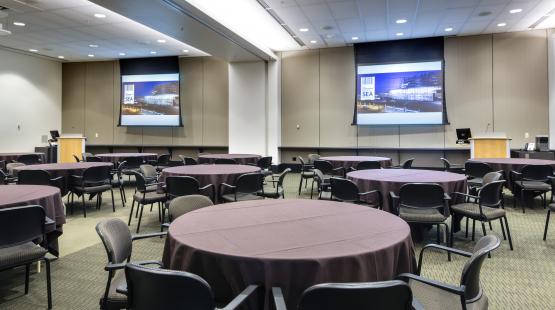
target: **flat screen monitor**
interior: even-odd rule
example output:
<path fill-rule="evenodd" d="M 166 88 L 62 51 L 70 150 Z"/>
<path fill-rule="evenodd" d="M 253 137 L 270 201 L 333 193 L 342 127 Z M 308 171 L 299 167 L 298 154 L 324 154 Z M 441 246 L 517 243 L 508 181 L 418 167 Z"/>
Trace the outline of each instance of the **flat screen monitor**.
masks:
<path fill-rule="evenodd" d="M 50 132 L 52 140 L 58 140 L 56 139 L 60 137 L 59 131 L 57 130 L 51 130 Z"/>
<path fill-rule="evenodd" d="M 471 132 L 470 128 L 458 128 L 457 130 L 456 128 L 457 139 L 460 140 L 467 140 L 471 138 Z"/>

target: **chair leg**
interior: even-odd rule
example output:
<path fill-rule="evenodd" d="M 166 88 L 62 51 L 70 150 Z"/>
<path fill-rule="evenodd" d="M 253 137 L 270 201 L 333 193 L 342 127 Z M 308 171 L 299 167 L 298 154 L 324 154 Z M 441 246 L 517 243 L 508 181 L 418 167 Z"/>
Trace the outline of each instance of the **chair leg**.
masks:
<path fill-rule="evenodd" d="M 466 227 L 465 234 L 465 238 L 468 238 L 468 231 L 469 223 L 469 219 L 470 218 L 466 217 Z"/>
<path fill-rule="evenodd" d="M 525 212 L 525 207 L 524 194 L 524 190 L 521 190 L 521 195 L 520 200 L 521 200 L 520 202 L 522 206 L 522 211 L 524 215 Z"/>
<path fill-rule="evenodd" d="M 436 243 L 439 244 L 440 244 L 440 224 L 437 224 L 436 227 Z"/>
<path fill-rule="evenodd" d="M 71 204 L 70 211 L 71 215 L 73 215 L 74 207 L 74 194 L 72 191 L 71 196 Z"/>
<path fill-rule="evenodd" d="M 86 208 L 85 199 L 85 195 L 86 194 L 82 193 L 82 205 L 85 219 L 86 217 Z"/>
<path fill-rule="evenodd" d="M 28 265 L 25 265 L 25 291 L 24 289 L 25 294 L 28 294 L 29 288 L 29 280 L 30 268 L 30 264 L 26 264 Z"/>
<path fill-rule="evenodd" d="M 138 221 L 137 230 L 136 228 L 136 233 L 139 233 L 140 226 L 142 218 L 144 208 L 144 204 L 139 204 L 140 208 L 140 213 Z M 138 208 L 137 210 L 139 210 Z"/>
<path fill-rule="evenodd" d="M 133 199 L 131 208 L 128 221 L 128 226 L 130 226 L 130 224 L 133 213 L 135 201 L 135 199 Z"/>
<path fill-rule="evenodd" d="M 502 231 L 503 239 L 506 240 L 507 240 L 505 230 L 504 228 L 504 224 L 502 218 L 500 218 L 501 229 Z"/>
<path fill-rule="evenodd" d="M 52 302 L 51 283 L 51 279 L 50 260 L 46 258 L 45 259 L 46 272 L 47 284 L 47 295 L 48 305 L 48 309 L 52 309 Z"/>
<path fill-rule="evenodd" d="M 506 216 L 504 217 L 506 232 L 507 232 L 507 236 L 508 238 L 511 251 L 513 250 L 513 245 L 511 236 L 509 226 L 508 221 L 506 217 Z"/>
<path fill-rule="evenodd" d="M 115 205 L 114 194 L 113 189 L 110 189 L 111 193 L 111 198 L 112 202 L 113 212 L 115 212 Z"/>
<path fill-rule="evenodd" d="M 544 231 L 543 240 L 545 241 L 546 239 L 548 228 L 550 217 L 551 210 L 548 210 L 546 220 Z"/>
<path fill-rule="evenodd" d="M 492 225 L 490 220 L 489 223 L 488 221 L 490 231 L 492 231 L 493 230 Z"/>
<path fill-rule="evenodd" d="M 314 182 L 314 181 L 313 179 L 311 186 L 311 192 L 310 199 L 314 198 L 313 197 Z"/>
<path fill-rule="evenodd" d="M 298 191 L 299 196 L 301 193 L 301 189 L 303 180 L 302 173 L 301 173 L 299 186 Z"/>
<path fill-rule="evenodd" d="M 472 229 L 472 241 L 475 241 L 475 220 L 473 220 Z"/>
<path fill-rule="evenodd" d="M 158 202 L 158 212 L 159 220 L 162 224 L 161 209 L 161 204 L 162 203 Z"/>
<path fill-rule="evenodd" d="M 447 223 L 444 223 L 445 227 L 445 243 L 447 246 L 451 246 L 451 242 L 449 236 L 450 238 L 450 234 L 449 232 L 451 231 Z M 452 253 L 448 252 L 448 261 L 451 261 L 451 254 Z"/>
<path fill-rule="evenodd" d="M 485 228 L 485 224 L 486 223 L 482 222 L 481 223 L 483 234 L 483 236 L 486 236 L 487 235 L 486 226 Z"/>

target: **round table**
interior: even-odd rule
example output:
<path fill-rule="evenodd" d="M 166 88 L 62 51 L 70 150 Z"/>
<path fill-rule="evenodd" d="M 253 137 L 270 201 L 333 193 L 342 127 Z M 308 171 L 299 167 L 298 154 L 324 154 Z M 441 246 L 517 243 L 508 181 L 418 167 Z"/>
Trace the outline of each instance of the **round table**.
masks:
<path fill-rule="evenodd" d="M 101 158 L 104 162 L 108 162 L 117 163 L 125 159 L 125 158 L 134 157 L 139 157 L 143 159 L 145 161 L 153 160 L 157 160 L 157 154 L 155 153 L 106 153 L 104 154 L 95 154 L 95 156 Z"/>
<path fill-rule="evenodd" d="M 365 161 L 376 161 L 380 162 L 381 166 L 385 168 L 391 166 L 391 158 L 384 157 L 366 156 L 327 156 L 325 157 L 320 157 L 319 160 L 323 160 L 331 162 L 335 168 L 343 167 L 347 169 L 354 167 L 359 163 Z"/>
<path fill-rule="evenodd" d="M 226 183 L 232 185 L 235 183 L 236 178 L 243 174 L 256 172 L 260 171 L 260 168 L 255 166 L 241 165 L 189 165 L 185 166 L 179 166 L 163 169 L 159 181 L 164 182 L 167 176 L 189 176 L 198 180 L 201 187 L 211 184 L 215 185 L 215 197 L 217 201 L 219 196 L 220 196 L 219 189 L 221 183 Z"/>
<path fill-rule="evenodd" d="M 54 221 L 56 225 L 47 225 L 46 229 L 49 251 L 58 257 L 59 252 L 57 239 L 62 233 L 62 226 L 66 221 L 64 212 L 64 208 L 60 194 L 60 190 L 56 187 L 36 185 L 0 185 L 0 209 L 10 207 L 32 205 L 39 205 L 44 208 L 46 216 Z"/>
<path fill-rule="evenodd" d="M 407 183 L 436 183 L 442 186 L 447 195 L 454 192 L 466 192 L 467 180 L 465 175 L 461 174 L 431 170 L 409 169 L 375 169 L 373 170 L 363 170 L 351 172 L 347 174 L 347 178 L 355 182 L 358 186 L 360 192 L 364 192 L 372 190 L 379 190 L 383 198 L 383 210 L 392 212 L 389 200 L 389 194 L 391 191 L 398 194 L 401 186 Z M 373 197 L 368 197 L 368 199 L 376 199 Z"/>
<path fill-rule="evenodd" d="M 536 159 L 518 158 L 474 158 L 470 161 L 474 161 L 486 163 L 495 171 L 504 171 L 505 177 L 507 180 L 506 186 L 509 188 L 512 188 L 511 171 L 521 172 L 520 171 L 524 166 L 529 165 L 551 165 L 555 170 L 555 161 L 551 160 Z"/>
<path fill-rule="evenodd" d="M 358 205 L 332 201 L 300 199 L 282 199 L 231 203 L 209 207 L 185 214 L 172 222 L 164 249 L 163 262 L 167 268 L 191 272 L 203 277 L 213 288 L 217 300 L 226 302 L 250 284 L 262 283 L 266 290 L 265 308 L 268 309 L 269 290 L 274 286 L 282 287 L 289 308 L 294 310 L 303 290 L 315 284 L 329 282 L 360 282 L 390 280 L 400 273 L 413 271 L 415 263 L 413 245 L 408 224 L 399 218 L 386 212 Z"/>
<path fill-rule="evenodd" d="M 61 163 L 47 164 L 31 165 L 15 167 L 13 170 L 16 175 L 19 171 L 28 170 L 44 170 L 49 172 L 53 178 L 62 176 L 67 178 L 72 175 L 82 175 L 84 171 L 88 168 L 93 167 L 103 166 L 108 167 L 113 167 L 113 164 L 109 163 L 99 162 L 76 162 L 74 163 Z"/>
<path fill-rule="evenodd" d="M 237 164 L 243 164 L 241 165 L 252 164 L 256 164 L 261 157 L 260 155 L 252 154 L 207 154 L 203 155 L 199 155 L 199 163 L 207 163 L 212 164 L 218 159 L 231 159 L 235 160 Z"/>
<path fill-rule="evenodd" d="M 27 155 L 31 154 L 40 156 L 41 159 L 43 163 L 46 162 L 46 157 L 44 153 L 32 152 L 16 152 L 12 153 L 0 153 L 0 161 L 5 161 L 9 163 L 9 162 L 17 160 L 19 156 L 23 155 Z"/>

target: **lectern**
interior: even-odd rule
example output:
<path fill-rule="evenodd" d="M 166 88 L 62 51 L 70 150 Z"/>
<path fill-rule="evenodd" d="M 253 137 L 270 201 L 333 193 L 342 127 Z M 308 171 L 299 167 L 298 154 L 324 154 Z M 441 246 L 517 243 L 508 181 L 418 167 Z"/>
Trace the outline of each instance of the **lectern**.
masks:
<path fill-rule="evenodd" d="M 510 158 L 510 140 L 512 139 L 507 138 L 505 133 L 484 133 L 470 139 L 471 147 L 471 158 Z"/>
<path fill-rule="evenodd" d="M 74 155 L 81 159 L 82 155 L 85 151 L 85 146 L 86 138 L 81 135 L 63 135 L 60 137 L 58 137 L 58 158 L 57 156 L 58 163 L 64 163 L 75 162 Z"/>

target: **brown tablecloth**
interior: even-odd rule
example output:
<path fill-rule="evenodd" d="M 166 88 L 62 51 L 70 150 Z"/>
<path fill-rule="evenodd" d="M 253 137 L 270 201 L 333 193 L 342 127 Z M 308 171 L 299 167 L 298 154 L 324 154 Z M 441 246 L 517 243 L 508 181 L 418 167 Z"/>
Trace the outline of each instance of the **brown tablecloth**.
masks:
<path fill-rule="evenodd" d="M 555 161 L 551 160 L 534 159 L 520 158 L 475 158 L 471 161 L 475 161 L 487 163 L 495 171 L 502 171 L 505 173 L 505 177 L 507 181 L 506 186 L 511 189 L 512 189 L 511 171 L 521 172 L 520 171 L 524 166 L 529 165 L 551 165 L 555 170 Z"/>
<path fill-rule="evenodd" d="M 46 162 L 46 157 L 44 153 L 30 152 L 16 152 L 14 153 L 0 153 L 0 161 L 4 160 L 5 161 L 9 163 L 9 162 L 17 160 L 18 157 L 22 155 L 34 154 L 40 156 L 43 163 Z"/>
<path fill-rule="evenodd" d="M 269 290 L 276 285 L 283 289 L 289 309 L 295 309 L 301 293 L 307 288 L 315 284 L 329 282 L 359 282 L 389 280 L 401 273 L 414 271 L 414 253 L 409 226 L 401 219 L 385 212 L 363 206 L 324 200 L 286 199 L 241 202 L 219 205 L 198 210 L 179 217 L 171 225 L 164 250 L 163 261 L 166 267 L 195 273 L 207 280 L 213 289 L 217 300 L 227 302 L 249 284 L 262 283 L 266 290 L 265 308 L 268 309 Z"/>
<path fill-rule="evenodd" d="M 191 165 L 187 166 L 180 166 L 167 168 L 162 171 L 159 181 L 164 183 L 167 176 L 188 176 L 193 177 L 199 181 L 201 187 L 211 184 L 215 185 L 215 191 L 216 201 L 218 201 L 220 183 L 226 183 L 232 185 L 235 183 L 236 178 L 243 174 L 248 173 L 256 172 L 260 171 L 260 168 L 255 166 L 239 165 Z"/>
<path fill-rule="evenodd" d="M 377 169 L 373 170 L 363 170 L 351 172 L 347 174 L 347 178 L 355 182 L 358 186 L 360 191 L 364 192 L 372 190 L 378 190 L 382 193 L 383 199 L 383 210 L 391 212 L 390 208 L 389 197 L 390 190 L 398 195 L 400 187 L 407 183 L 414 183 L 418 182 L 425 183 L 436 183 L 442 186 L 447 194 L 455 192 L 466 192 L 466 184 L 467 180 L 465 175 L 447 172 L 429 170 L 409 169 Z M 369 195 L 367 199 L 371 202 L 375 199 L 375 195 Z"/>
<path fill-rule="evenodd" d="M 320 157 L 320 160 L 323 160 L 331 162 L 335 168 L 343 167 L 347 169 L 354 167 L 360 162 L 367 161 L 379 161 L 382 167 L 387 167 L 391 166 L 391 158 L 384 157 L 364 156 L 329 156 L 325 157 Z"/>
<path fill-rule="evenodd" d="M 109 163 L 89 162 L 77 162 L 73 163 L 65 163 L 45 164 L 24 166 L 14 167 L 14 174 L 16 174 L 20 171 L 25 170 L 44 170 L 49 172 L 53 178 L 62 176 L 67 178 L 72 175 L 82 175 L 87 168 L 101 166 L 106 166 L 113 167 L 113 164 Z"/>
<path fill-rule="evenodd" d="M 108 162 L 116 163 L 121 161 L 126 158 L 131 157 L 139 157 L 143 158 L 144 161 L 155 160 L 157 159 L 157 154 L 155 153 L 108 153 L 104 154 L 96 154 L 94 155 L 102 159 L 103 161 Z"/>
<path fill-rule="evenodd" d="M 57 239 L 63 232 L 62 227 L 65 221 L 64 207 L 61 198 L 59 189 L 55 187 L 34 185 L 0 185 L 0 208 L 30 205 L 39 205 L 44 208 L 46 216 L 55 221 L 55 225 L 46 226 L 47 237 L 49 250 L 53 254 L 59 256 L 59 251 Z"/>
<path fill-rule="evenodd" d="M 235 160 L 237 164 L 243 164 L 241 165 L 252 164 L 256 164 L 261 157 L 260 155 L 252 154 L 206 154 L 199 156 L 199 163 L 207 163 L 212 164 L 218 159 L 231 159 Z"/>

